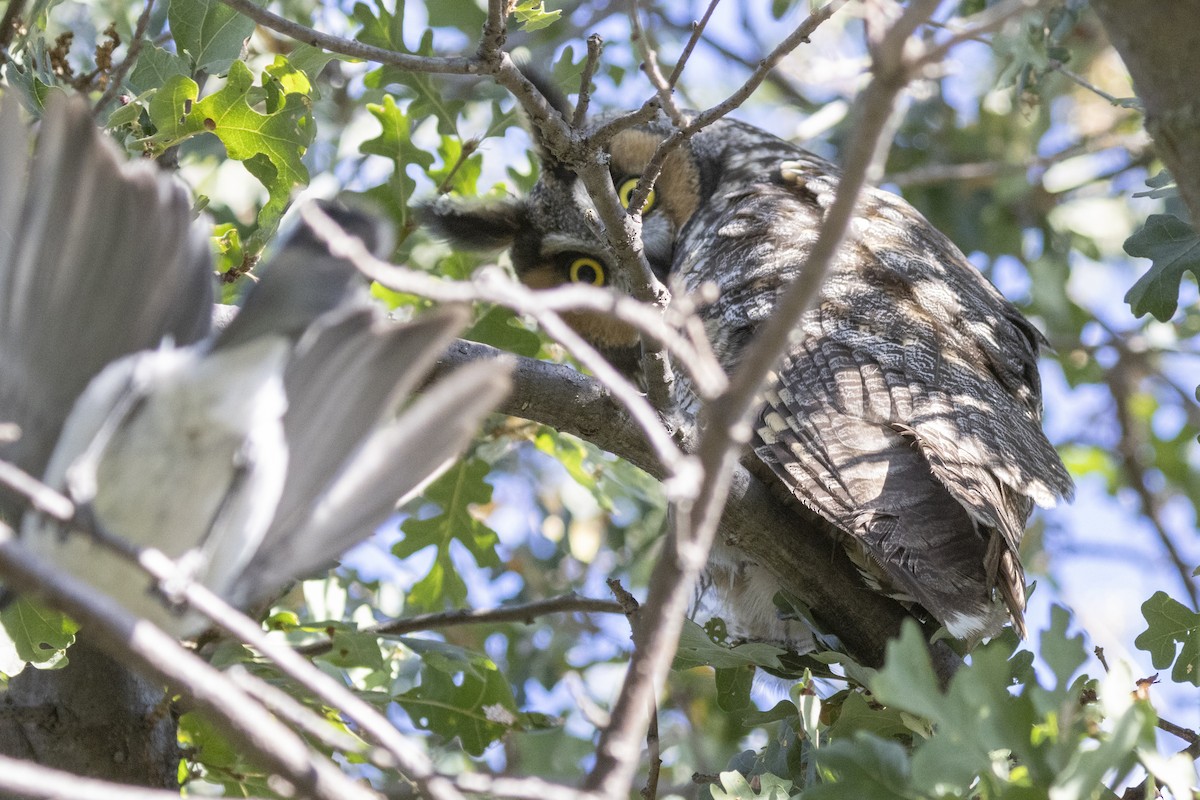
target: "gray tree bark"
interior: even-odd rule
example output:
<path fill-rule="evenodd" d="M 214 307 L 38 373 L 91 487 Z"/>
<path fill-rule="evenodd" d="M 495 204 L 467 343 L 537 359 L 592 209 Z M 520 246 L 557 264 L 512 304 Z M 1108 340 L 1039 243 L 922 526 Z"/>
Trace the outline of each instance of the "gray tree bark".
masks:
<path fill-rule="evenodd" d="M 176 721 L 161 687 L 150 683 L 88 644 L 83 636 L 69 649 L 69 665 L 57 671 L 28 668 L 10 682 L 8 689 L 0 697 L 0 753 L 98 779 L 157 788 L 177 788 L 180 751 L 177 742 Z"/>
<path fill-rule="evenodd" d="M 1093 0 L 1092 4 L 1111 42 L 1127 66 L 1145 113 L 1145 126 L 1177 184 L 1194 226 L 1200 223 L 1200 69 L 1200 0 L 1156 0 L 1152 2 L 1136 2 L 1132 0 Z"/>

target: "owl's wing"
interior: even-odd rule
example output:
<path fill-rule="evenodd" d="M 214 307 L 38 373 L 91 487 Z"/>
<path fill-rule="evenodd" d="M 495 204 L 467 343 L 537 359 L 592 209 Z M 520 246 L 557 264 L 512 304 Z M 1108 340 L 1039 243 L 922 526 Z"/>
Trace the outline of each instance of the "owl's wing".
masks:
<path fill-rule="evenodd" d="M 1035 364 L 1040 336 L 948 240 L 904 202 L 878 191 L 867 193 L 842 254 L 823 287 L 819 305 L 802 321 L 806 336 L 781 362 L 757 426 L 754 450 L 799 500 L 857 540 L 895 588 L 921 603 L 958 637 L 992 633 L 999 624 L 991 589 L 998 588 L 1018 629 L 1023 631 L 1024 581 L 1017 550 L 1033 502 L 1048 506 L 1072 491 L 1071 479 L 1040 427 L 1040 387 Z M 811 192 L 829 175 L 814 175 L 812 180 L 791 187 L 790 198 L 776 198 L 812 223 L 820 208 Z M 802 242 L 793 257 L 801 265 L 807 248 Z"/>

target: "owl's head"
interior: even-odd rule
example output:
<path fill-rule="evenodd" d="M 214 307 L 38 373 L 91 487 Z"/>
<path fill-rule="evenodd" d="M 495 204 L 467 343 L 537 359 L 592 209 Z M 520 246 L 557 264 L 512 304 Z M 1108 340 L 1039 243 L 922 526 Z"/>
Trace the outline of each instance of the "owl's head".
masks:
<path fill-rule="evenodd" d="M 578 176 L 539 145 L 540 177 L 528 195 L 487 202 L 466 203 L 443 198 L 424 207 L 422 218 L 434 231 L 461 248 L 486 251 L 508 249 L 519 280 L 534 288 L 548 288 L 576 282 L 628 291 L 628 285 L 608 247 L 595 206 Z M 706 188 L 714 183 L 713 171 L 705 166 L 717 160 L 702 158 L 706 141 L 694 139 L 670 153 L 642 209 L 642 235 L 646 259 L 657 277 L 665 282 L 670 274 L 679 235 L 695 214 Z M 674 131 L 665 119 L 619 132 L 605 149 L 614 189 L 622 205 L 627 209 L 640 179 L 660 143 Z M 637 331 L 614 319 L 587 311 L 564 315 L 566 321 L 620 366 L 628 366 L 639 350 Z M 611 115 L 597 116 L 591 124 L 593 130 L 613 119 Z"/>

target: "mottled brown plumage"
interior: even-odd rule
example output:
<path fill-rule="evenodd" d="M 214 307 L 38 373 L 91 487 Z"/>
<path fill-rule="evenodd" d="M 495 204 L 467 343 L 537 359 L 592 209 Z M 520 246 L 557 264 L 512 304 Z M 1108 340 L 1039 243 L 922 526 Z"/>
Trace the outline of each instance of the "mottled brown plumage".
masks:
<path fill-rule="evenodd" d="M 1041 400 L 1036 361 L 1041 336 L 947 239 L 901 198 L 868 188 L 815 308 L 800 323 L 805 335 L 775 368 L 751 442 L 758 472 L 792 500 L 797 528 L 778 535 L 834 535 L 845 543 L 868 580 L 899 599 L 918 604 L 959 637 L 972 639 L 996 633 L 1006 616 L 1024 633 L 1025 583 L 1017 549 L 1031 508 L 1071 494 L 1072 482 L 1040 427 Z M 709 282 L 718 288 L 718 299 L 700 310 L 715 352 L 728 371 L 773 310 L 779 294 L 802 269 L 838 183 L 838 169 L 796 146 L 740 122 L 720 121 L 698 133 L 667 162 L 655 186 L 653 206 L 643 215 L 646 258 L 660 277 L 690 294 Z M 578 270 L 579 258 L 595 259 L 608 284 L 623 285 L 577 178 L 562 166 L 549 163 L 529 197 L 488 208 L 436 203 L 428 215 L 443 233 L 467 245 L 509 247 L 518 276 L 538 287 L 593 277 L 596 270 Z M 710 583 L 720 596 L 732 631 L 748 638 L 798 642 L 797 625 L 778 620 L 770 600 L 777 588 L 765 570 L 720 546 L 710 565 Z M 609 148 L 615 187 L 637 179 L 670 126 L 664 121 L 619 133 Z M 621 364 L 634 364 L 637 336 L 625 326 L 579 319 L 576 326 Z M 679 400 L 684 414 L 696 414 L 697 402 L 684 375 L 678 376 Z"/>

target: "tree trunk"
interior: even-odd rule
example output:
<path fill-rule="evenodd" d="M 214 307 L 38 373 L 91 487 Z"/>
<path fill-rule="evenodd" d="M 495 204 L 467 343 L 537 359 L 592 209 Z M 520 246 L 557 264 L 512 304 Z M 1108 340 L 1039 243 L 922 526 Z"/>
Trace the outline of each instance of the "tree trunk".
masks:
<path fill-rule="evenodd" d="M 1193 226 L 1200 224 L 1200 81 L 1200 0 L 1156 0 L 1152 2 L 1132 2 L 1128 0 L 1093 0 L 1092 4 L 1110 40 L 1128 68 L 1145 113 L 1145 126 L 1155 143 L 1158 152 L 1178 184 L 1181 197 L 1191 216 Z"/>
<path fill-rule="evenodd" d="M 162 688 L 149 683 L 80 638 L 69 650 L 69 665 L 61 670 L 27 669 L 11 681 L 7 691 L 0 695 L 0 753 L 94 778 L 158 788 L 177 788 L 180 755 L 176 735 L 176 722 Z"/>

